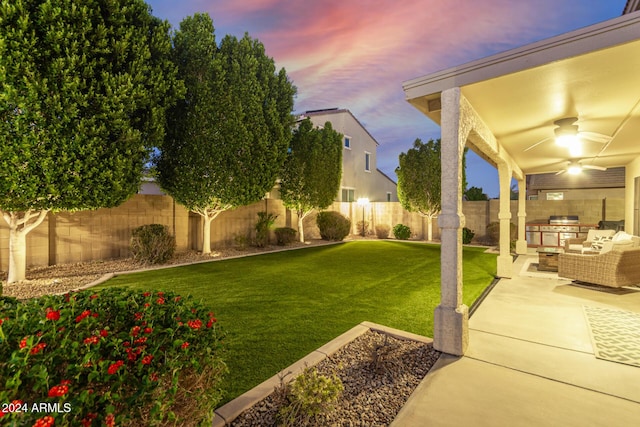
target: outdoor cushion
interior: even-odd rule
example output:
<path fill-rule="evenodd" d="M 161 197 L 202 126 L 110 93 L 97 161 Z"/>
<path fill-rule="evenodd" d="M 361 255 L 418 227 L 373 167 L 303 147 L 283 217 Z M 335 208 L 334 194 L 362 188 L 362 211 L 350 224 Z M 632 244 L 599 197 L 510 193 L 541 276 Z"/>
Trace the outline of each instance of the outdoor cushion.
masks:
<path fill-rule="evenodd" d="M 600 250 L 601 247 L 600 242 L 598 248 L 593 247 L 593 243 L 596 239 L 600 239 L 604 237 L 611 238 L 615 234 L 615 230 L 608 230 L 592 229 L 588 231 L 586 238 L 574 238 L 566 239 L 565 248 L 565 252 L 576 253 L 582 253 L 596 251 Z"/>
<path fill-rule="evenodd" d="M 623 231 L 619 231 L 614 234 L 611 240 L 614 242 L 622 241 L 627 240 L 631 240 L 631 239 L 633 236 Z"/>
<path fill-rule="evenodd" d="M 614 249 L 618 249 L 636 247 L 640 247 L 640 237 L 636 236 L 623 232 L 618 232 L 611 241 L 604 242 L 602 248 L 601 253 L 606 253 Z M 621 233 L 617 240 L 615 237 L 620 233 Z"/>
<path fill-rule="evenodd" d="M 587 236 L 586 241 L 592 241 L 597 237 L 611 237 L 615 235 L 615 230 L 609 230 L 591 229 L 590 231 L 589 229 Z"/>
<path fill-rule="evenodd" d="M 591 249 L 599 251 L 602 249 L 605 242 L 612 241 L 613 236 L 597 235 L 596 234 L 591 242 Z"/>

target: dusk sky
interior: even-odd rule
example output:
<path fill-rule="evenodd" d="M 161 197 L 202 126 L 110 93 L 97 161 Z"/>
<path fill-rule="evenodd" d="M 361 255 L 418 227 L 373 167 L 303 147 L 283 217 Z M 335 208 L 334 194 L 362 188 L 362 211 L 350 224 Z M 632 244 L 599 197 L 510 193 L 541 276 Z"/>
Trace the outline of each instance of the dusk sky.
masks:
<path fill-rule="evenodd" d="M 284 67 L 298 90 L 294 112 L 336 107 L 349 109 L 378 141 L 377 167 L 394 180 L 399 154 L 410 149 L 416 137 L 425 140 L 440 138 L 440 128 L 406 102 L 402 86 L 404 81 L 620 16 L 626 0 L 344 0 L 147 0 L 156 16 L 168 20 L 176 30 L 183 18 L 198 12 L 208 12 L 214 23 L 217 41 L 228 33 L 241 37 L 245 32 L 264 43 L 267 55 L 274 59 L 278 68 Z M 481 187 L 491 197 L 498 197 L 498 172 L 472 152 L 467 159 L 467 180 L 470 186 Z"/>

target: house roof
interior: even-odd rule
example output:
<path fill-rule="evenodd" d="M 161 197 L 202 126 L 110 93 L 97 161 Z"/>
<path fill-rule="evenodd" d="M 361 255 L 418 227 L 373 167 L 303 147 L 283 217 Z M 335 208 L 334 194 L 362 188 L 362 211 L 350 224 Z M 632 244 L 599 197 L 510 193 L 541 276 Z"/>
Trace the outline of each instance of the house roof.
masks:
<path fill-rule="evenodd" d="M 377 172 L 379 173 L 388 180 L 394 184 L 397 185 L 397 182 L 395 181 L 382 171 L 380 169 L 376 169 Z"/>
<path fill-rule="evenodd" d="M 625 7 L 623 11 L 623 14 L 627 14 L 636 11 L 640 10 L 640 0 L 627 0 Z"/>
<path fill-rule="evenodd" d="M 527 190 L 571 189 L 618 188 L 625 188 L 625 168 L 620 167 L 618 168 L 612 168 L 605 171 L 584 169 L 579 175 L 573 175 L 566 173 L 559 175 L 554 174 L 556 173 L 527 175 Z"/>
<path fill-rule="evenodd" d="M 441 93 L 445 90 L 457 87 L 500 144 L 499 150 L 505 150 L 525 174 L 556 172 L 564 168 L 571 157 L 567 151 L 557 146 L 553 140 L 556 120 L 569 117 L 577 117 L 579 130 L 603 134 L 613 138 L 609 143 L 604 144 L 586 140 L 584 144 L 583 163 L 609 167 L 624 166 L 640 155 L 640 94 L 637 90 L 640 65 L 640 13 L 630 13 L 623 16 L 505 52 L 408 81 L 403 84 L 407 101 L 437 123 L 441 123 Z"/>
<path fill-rule="evenodd" d="M 347 109 L 340 109 L 336 107 L 334 108 L 323 109 L 315 110 L 307 110 L 299 117 L 303 118 L 313 116 L 322 115 L 337 114 L 348 113 L 356 122 L 371 138 L 376 144 L 378 146 L 380 145 L 377 140 L 373 137 L 363 124 Z"/>

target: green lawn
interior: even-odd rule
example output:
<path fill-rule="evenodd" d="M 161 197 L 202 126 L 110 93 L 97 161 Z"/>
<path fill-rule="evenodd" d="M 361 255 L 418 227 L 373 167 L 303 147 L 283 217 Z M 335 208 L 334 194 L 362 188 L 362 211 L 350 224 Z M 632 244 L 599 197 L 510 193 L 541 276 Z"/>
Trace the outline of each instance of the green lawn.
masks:
<path fill-rule="evenodd" d="M 200 299 L 215 312 L 220 324 L 227 332 L 227 353 L 224 357 L 231 372 L 222 386 L 227 392 L 225 402 L 241 394 L 350 328 L 365 320 L 427 336 L 433 336 L 433 312 L 440 300 L 440 258 L 438 245 L 388 241 L 359 241 L 241 258 L 120 276 L 106 282 L 104 286 L 126 286 L 143 290 L 169 290 Z M 496 255 L 484 254 L 484 248 L 464 247 L 464 303 L 470 306 L 492 281 L 496 263 Z"/>

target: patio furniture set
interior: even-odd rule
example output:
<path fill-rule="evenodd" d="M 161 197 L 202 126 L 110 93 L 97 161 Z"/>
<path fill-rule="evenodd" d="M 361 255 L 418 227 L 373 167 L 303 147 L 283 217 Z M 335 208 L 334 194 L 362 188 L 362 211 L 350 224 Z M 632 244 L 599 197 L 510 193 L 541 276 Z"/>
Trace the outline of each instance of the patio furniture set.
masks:
<path fill-rule="evenodd" d="M 590 230 L 586 239 L 566 239 L 563 253 L 557 253 L 557 270 L 560 277 L 611 287 L 620 287 L 640 284 L 640 237 L 631 235 L 622 231 L 608 230 Z"/>

